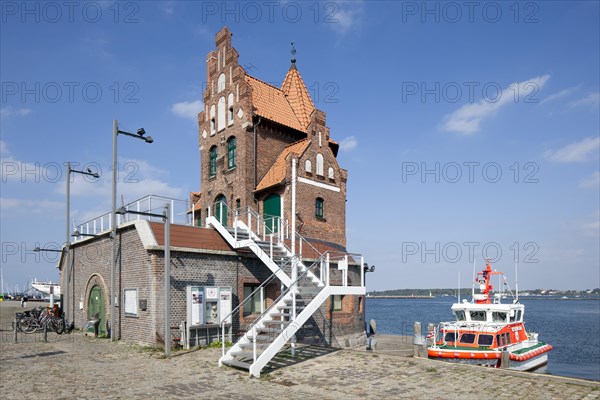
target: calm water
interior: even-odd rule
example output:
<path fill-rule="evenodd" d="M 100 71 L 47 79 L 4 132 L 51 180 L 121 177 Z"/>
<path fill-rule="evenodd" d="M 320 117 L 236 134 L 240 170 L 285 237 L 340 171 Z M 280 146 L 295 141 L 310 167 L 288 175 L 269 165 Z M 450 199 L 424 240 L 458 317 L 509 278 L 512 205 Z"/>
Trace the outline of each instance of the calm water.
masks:
<path fill-rule="evenodd" d="M 555 300 L 529 300 L 521 298 L 521 303 L 525 305 L 525 326 L 528 331 L 538 332 L 540 340 L 551 344 L 554 348 L 549 354 L 547 373 L 557 375 L 589 379 L 600 380 L 600 300 L 579 300 L 575 301 Z M 413 335 L 413 322 L 421 321 L 424 334 L 428 323 L 454 320 L 450 307 L 457 299 L 449 297 L 443 297 L 432 300 L 391 299 L 366 299 L 366 320 L 375 319 L 378 333 Z"/>

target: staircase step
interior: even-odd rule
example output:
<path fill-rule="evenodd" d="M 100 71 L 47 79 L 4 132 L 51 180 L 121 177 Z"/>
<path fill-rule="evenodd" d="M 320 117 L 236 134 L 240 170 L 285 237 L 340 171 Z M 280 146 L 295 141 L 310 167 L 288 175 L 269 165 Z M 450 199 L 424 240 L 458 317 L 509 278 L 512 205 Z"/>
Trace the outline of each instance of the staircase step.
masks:
<path fill-rule="evenodd" d="M 222 361 L 223 364 L 231 366 L 248 370 L 250 369 L 251 363 L 249 363 L 233 359 L 234 360 L 226 360 Z"/>
<path fill-rule="evenodd" d="M 274 324 L 287 326 L 289 323 L 289 321 L 284 321 L 276 319 L 268 319 L 262 321 L 264 325 L 270 324 Z"/>
<path fill-rule="evenodd" d="M 252 351 L 233 351 L 235 352 L 231 352 L 230 355 L 234 356 L 234 357 L 250 359 L 254 359 L 254 355 Z M 257 352 L 257 357 L 261 354 Z"/>
<path fill-rule="evenodd" d="M 239 344 L 242 349 L 248 349 L 252 350 L 254 345 L 253 344 L 252 342 L 250 342 L 248 343 Z M 257 349 L 263 350 L 269 347 L 270 343 L 257 343 L 256 346 Z"/>

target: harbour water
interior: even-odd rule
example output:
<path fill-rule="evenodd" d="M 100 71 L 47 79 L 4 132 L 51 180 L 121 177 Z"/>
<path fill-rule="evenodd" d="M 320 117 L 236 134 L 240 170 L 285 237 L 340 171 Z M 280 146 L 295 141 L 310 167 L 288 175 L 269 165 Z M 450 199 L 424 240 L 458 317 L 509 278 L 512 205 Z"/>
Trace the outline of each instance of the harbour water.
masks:
<path fill-rule="evenodd" d="M 539 333 L 540 340 L 551 344 L 554 348 L 549 354 L 549 361 L 545 372 L 549 374 L 595 380 L 600 382 L 600 300 L 585 300 L 569 301 L 558 299 L 539 300 L 521 298 L 520 302 L 525 305 L 525 325 L 527 330 Z M 417 299 L 366 299 L 366 320 L 374 319 L 377 324 L 377 332 L 384 334 L 412 335 L 414 321 L 422 322 L 424 334 L 428 323 L 454 320 L 450 307 L 457 299 L 452 297 L 439 297 L 431 300 Z"/>

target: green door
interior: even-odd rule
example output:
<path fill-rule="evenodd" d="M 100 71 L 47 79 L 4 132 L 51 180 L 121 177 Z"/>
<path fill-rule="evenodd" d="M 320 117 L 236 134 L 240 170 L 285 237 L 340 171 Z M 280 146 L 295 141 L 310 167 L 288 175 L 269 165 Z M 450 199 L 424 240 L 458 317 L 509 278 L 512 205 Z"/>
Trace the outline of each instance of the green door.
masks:
<path fill-rule="evenodd" d="M 88 320 L 96 319 L 100 319 L 99 328 L 99 333 L 106 334 L 106 322 L 105 305 L 103 297 L 103 292 L 100 286 L 96 285 L 91 289 L 90 295 L 88 301 Z"/>
<path fill-rule="evenodd" d="M 280 195 L 276 194 L 269 194 L 263 202 L 263 215 L 266 226 L 266 232 L 269 233 L 278 231 L 278 227 L 279 221 L 281 217 L 281 202 Z"/>
<path fill-rule="evenodd" d="M 215 209 L 214 214 L 216 218 L 223 226 L 227 226 L 227 204 L 226 199 L 224 195 L 220 195 L 216 198 L 215 203 Z"/>

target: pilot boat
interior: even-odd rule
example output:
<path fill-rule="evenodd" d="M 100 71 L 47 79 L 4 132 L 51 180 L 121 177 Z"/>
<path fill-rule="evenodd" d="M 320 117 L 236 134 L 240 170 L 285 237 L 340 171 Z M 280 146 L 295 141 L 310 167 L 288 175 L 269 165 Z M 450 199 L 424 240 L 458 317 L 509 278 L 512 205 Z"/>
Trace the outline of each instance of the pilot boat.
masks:
<path fill-rule="evenodd" d="M 479 284 L 480 293 L 473 293 L 471 302 L 465 300 L 452 305 L 452 310 L 457 320 L 450 322 L 443 322 L 434 327 L 433 331 L 427 336 L 431 338 L 428 347 L 428 357 L 436 359 L 500 368 L 499 367 L 522 371 L 534 370 L 547 364 L 549 352 L 553 346 L 538 340 L 538 333 L 526 332 L 523 320 L 525 308 L 518 300 L 518 293 L 514 301 L 508 304 L 501 303 L 501 294 L 497 293 L 491 299 L 490 294 L 493 288 L 489 281 L 493 275 L 503 275 L 502 272 L 492 270 L 488 259 L 485 270 L 477 273 L 475 282 Z"/>

